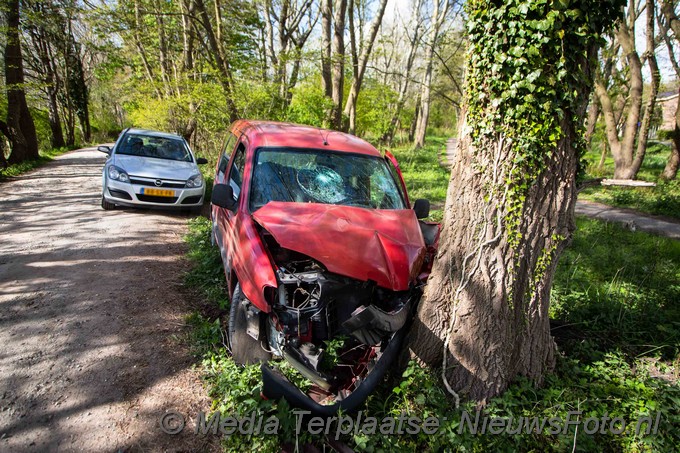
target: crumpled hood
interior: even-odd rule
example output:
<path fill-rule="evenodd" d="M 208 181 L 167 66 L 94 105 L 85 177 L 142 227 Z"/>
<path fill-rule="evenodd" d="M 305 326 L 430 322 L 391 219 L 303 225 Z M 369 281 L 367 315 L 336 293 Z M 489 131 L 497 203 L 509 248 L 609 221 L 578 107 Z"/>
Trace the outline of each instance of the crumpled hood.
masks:
<path fill-rule="evenodd" d="M 331 272 L 364 281 L 372 280 L 382 287 L 397 291 L 407 290 L 411 281 L 418 275 L 425 255 L 425 246 L 415 213 L 411 210 L 375 210 L 355 207 L 307 203 L 270 202 L 253 214 L 254 220 L 270 233 L 282 247 L 310 256 L 320 262 Z"/>
<path fill-rule="evenodd" d="M 164 159 L 136 156 L 115 154 L 113 164 L 125 170 L 129 175 L 153 178 L 185 180 L 199 172 L 197 165 L 193 162 L 186 162 Z"/>

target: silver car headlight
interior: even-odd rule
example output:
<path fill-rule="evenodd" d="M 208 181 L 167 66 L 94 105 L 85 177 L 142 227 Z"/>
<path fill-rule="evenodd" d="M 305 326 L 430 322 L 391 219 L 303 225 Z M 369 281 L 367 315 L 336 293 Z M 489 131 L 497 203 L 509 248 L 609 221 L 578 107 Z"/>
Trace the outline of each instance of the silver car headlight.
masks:
<path fill-rule="evenodd" d="M 203 183 L 203 179 L 201 174 L 196 174 L 189 178 L 186 183 L 186 187 L 189 188 L 198 188 L 202 187 Z"/>
<path fill-rule="evenodd" d="M 129 177 L 125 171 L 120 168 L 113 165 L 112 165 L 108 167 L 108 175 L 110 179 L 115 180 L 122 182 L 129 182 Z"/>

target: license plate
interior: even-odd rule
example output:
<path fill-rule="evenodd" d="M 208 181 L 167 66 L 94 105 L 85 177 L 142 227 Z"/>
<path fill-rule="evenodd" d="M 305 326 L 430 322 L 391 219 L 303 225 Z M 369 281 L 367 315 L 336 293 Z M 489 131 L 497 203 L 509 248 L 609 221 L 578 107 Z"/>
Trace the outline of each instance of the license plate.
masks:
<path fill-rule="evenodd" d="M 173 190 L 162 189 L 148 188 L 142 188 L 140 193 L 144 195 L 158 196 L 165 197 L 174 197 L 175 195 L 175 191 Z"/>

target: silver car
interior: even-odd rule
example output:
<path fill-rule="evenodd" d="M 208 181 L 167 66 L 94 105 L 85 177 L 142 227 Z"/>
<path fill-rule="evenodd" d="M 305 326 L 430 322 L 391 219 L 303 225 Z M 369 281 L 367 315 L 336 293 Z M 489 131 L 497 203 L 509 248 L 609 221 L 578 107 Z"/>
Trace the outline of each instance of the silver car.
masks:
<path fill-rule="evenodd" d="M 106 210 L 114 209 L 116 205 L 190 208 L 196 212 L 202 206 L 205 192 L 205 185 L 198 165 L 208 163 L 205 158 L 196 158 L 185 140 L 180 136 L 161 132 L 138 129 L 126 129 L 119 137 L 112 149 L 107 146 L 99 146 L 98 150 L 109 155 L 103 169 L 101 207 Z"/>

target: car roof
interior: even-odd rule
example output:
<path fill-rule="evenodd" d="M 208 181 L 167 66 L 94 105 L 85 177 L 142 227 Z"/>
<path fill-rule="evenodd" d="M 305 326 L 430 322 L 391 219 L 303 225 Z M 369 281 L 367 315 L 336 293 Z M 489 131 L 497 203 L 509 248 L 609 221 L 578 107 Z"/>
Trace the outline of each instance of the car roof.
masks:
<path fill-rule="evenodd" d="M 302 148 L 361 154 L 380 157 L 381 153 L 373 146 L 364 140 L 346 133 L 297 124 L 267 121 L 239 120 L 232 124 L 232 130 L 246 135 L 252 147 Z"/>
<path fill-rule="evenodd" d="M 157 137 L 172 139 L 176 139 L 183 140 L 183 138 L 179 135 L 165 132 L 143 129 L 131 128 L 126 131 L 126 134 L 132 134 L 144 136 Z"/>

